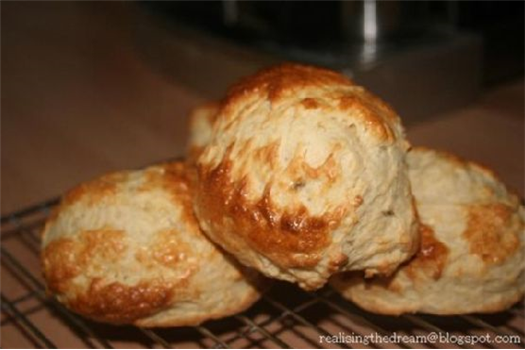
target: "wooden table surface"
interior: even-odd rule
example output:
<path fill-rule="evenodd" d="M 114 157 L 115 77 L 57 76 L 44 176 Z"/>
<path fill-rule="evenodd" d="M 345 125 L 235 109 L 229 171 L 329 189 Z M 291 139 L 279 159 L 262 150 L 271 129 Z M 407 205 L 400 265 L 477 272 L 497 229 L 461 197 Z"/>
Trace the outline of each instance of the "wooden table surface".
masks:
<path fill-rule="evenodd" d="M 183 154 L 187 135 L 187 113 L 193 106 L 206 101 L 206 97 L 183 85 L 165 78 L 142 61 L 137 53 L 122 4 L 70 2 L 3 2 L 2 7 L 2 47 L 1 212 L 5 214 L 57 195 L 73 185 L 108 171 L 135 167 Z M 420 123 L 408 126 L 408 135 L 413 144 L 446 149 L 480 162 L 495 169 L 505 181 L 524 196 L 524 84 L 521 80 L 491 89 L 472 105 L 450 113 L 435 116 Z"/>

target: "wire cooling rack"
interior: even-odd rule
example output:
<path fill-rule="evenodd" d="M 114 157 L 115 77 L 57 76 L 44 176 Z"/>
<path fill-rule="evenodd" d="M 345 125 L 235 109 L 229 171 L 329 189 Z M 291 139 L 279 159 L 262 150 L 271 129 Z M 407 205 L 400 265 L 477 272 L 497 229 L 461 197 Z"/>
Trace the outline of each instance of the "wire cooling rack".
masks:
<path fill-rule="evenodd" d="M 380 348 L 439 348 L 446 347 L 523 348 L 525 344 L 525 314 L 522 302 L 505 312 L 493 315 L 471 315 L 447 317 L 405 315 L 398 317 L 379 316 L 362 311 L 327 287 L 315 293 L 308 293 L 288 284 L 277 282 L 262 299 L 246 312 L 221 320 L 208 322 L 201 326 L 163 329 L 146 329 L 106 325 L 87 320 L 70 312 L 54 300 L 46 296 L 39 265 L 40 234 L 43 225 L 52 208 L 59 202 L 55 199 L 1 218 L 1 347 L 6 348 L 179 348 Z M 481 340 L 476 344 L 470 344 L 476 339 Z"/>

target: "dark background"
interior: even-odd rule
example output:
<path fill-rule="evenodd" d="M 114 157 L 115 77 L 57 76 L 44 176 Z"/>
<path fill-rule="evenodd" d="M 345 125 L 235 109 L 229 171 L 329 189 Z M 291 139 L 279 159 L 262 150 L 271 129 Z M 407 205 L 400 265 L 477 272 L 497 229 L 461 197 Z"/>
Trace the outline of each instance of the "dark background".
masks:
<path fill-rule="evenodd" d="M 190 2 L 186 1 L 170 2 L 144 2 L 140 5 L 169 21 L 179 21 L 207 32 L 248 46 L 275 52 L 275 47 L 268 44 L 274 43 L 282 50 L 287 47 L 296 47 L 312 50 L 342 50 L 359 44 L 361 39 L 357 33 L 345 29 L 345 23 L 356 19 L 363 5 L 361 1 L 253 1 L 237 2 L 238 20 L 234 23 L 225 23 L 225 9 L 224 2 L 218 1 Z M 385 16 L 391 20 L 385 25 L 389 31 L 385 36 L 380 38 L 383 44 L 393 46 L 424 40 L 433 33 L 444 28 L 472 32 L 481 36 L 484 43 L 484 84 L 492 85 L 524 75 L 524 25 L 525 1 L 383 1 Z M 344 10 L 348 10 L 348 16 L 344 17 Z"/>
<path fill-rule="evenodd" d="M 144 49 L 137 40 L 137 27 L 144 24 L 141 18 L 147 12 L 159 21 L 184 23 L 210 35 L 268 52 L 286 53 L 289 46 L 323 50 L 344 49 L 352 50 L 360 45 L 360 38 L 341 19 L 341 2 L 242 2 L 241 6 L 249 15 L 246 20 L 224 26 L 224 7 L 218 2 L 182 2 L 142 3 L 120 2 L 9 2 L 1 1 L 1 211 L 5 214 L 58 195 L 71 186 L 109 171 L 137 167 L 184 154 L 187 135 L 187 114 L 192 108 L 210 98 L 181 81 L 172 79 L 143 59 Z M 472 103 L 407 126 L 408 135 L 413 143 L 449 150 L 492 167 L 510 184 L 523 194 L 524 179 L 523 44 L 523 2 L 418 2 L 402 3 L 401 19 L 414 17 L 415 21 L 392 22 L 389 34 L 379 40 L 389 50 L 398 44 L 421 40 L 427 32 L 463 29 L 479 33 L 484 41 L 484 92 Z M 217 75 L 228 75 L 228 71 L 217 71 L 203 80 L 213 86 Z M 174 67 L 179 63 L 176 51 L 168 60 Z M 186 72 L 188 78 L 200 73 L 198 67 Z M 147 41 L 160 44 L 160 37 L 150 36 Z"/>

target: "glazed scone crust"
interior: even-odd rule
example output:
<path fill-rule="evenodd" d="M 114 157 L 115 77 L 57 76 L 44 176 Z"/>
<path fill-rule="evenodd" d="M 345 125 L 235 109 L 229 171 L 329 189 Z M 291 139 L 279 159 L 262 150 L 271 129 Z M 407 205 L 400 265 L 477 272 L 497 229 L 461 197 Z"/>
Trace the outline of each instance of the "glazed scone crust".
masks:
<path fill-rule="evenodd" d="M 469 313 L 488 313 L 502 311 L 523 298 L 525 287 L 525 211 L 517 196 L 507 190 L 505 186 L 490 170 L 452 155 L 423 148 L 415 148 L 409 153 L 408 160 L 410 177 L 421 221 L 422 245 L 415 257 L 401 268 L 390 278 L 366 280 L 358 274 L 353 274 L 334 276 L 330 283 L 347 298 L 367 310 L 380 314 L 423 313 L 447 315 Z"/>
<path fill-rule="evenodd" d="M 231 253 L 244 264 L 255 268 L 269 276 L 294 282 L 306 289 L 320 288 L 334 272 L 345 270 L 366 270 L 368 274 L 389 273 L 413 254 L 417 245 L 417 224 L 405 164 L 405 153 L 408 147 L 399 118 L 389 106 L 345 77 L 332 71 L 300 65 L 283 65 L 262 71 L 234 86 L 220 106 L 210 140 L 197 162 L 198 180 L 194 207 L 201 226 L 209 237 Z"/>
<path fill-rule="evenodd" d="M 259 298 L 258 285 L 261 279 L 255 272 L 242 268 L 210 242 L 201 232 L 191 208 L 191 193 L 186 165 L 177 162 L 135 171 L 114 173 L 83 184 L 68 192 L 46 225 L 43 233 L 42 260 L 44 275 L 49 292 L 75 312 L 96 320 L 118 324 L 131 323 L 145 327 L 196 325 L 206 320 L 227 316 L 244 310 Z"/>

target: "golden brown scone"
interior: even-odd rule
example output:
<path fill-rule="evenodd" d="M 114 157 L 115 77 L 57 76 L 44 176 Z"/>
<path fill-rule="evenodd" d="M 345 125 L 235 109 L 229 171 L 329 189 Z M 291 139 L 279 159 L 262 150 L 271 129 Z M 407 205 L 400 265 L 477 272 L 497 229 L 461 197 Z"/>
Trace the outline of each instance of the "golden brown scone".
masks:
<path fill-rule="evenodd" d="M 217 102 L 209 102 L 200 106 L 199 106 L 191 111 L 189 118 L 189 123 L 190 131 L 188 147 L 188 159 L 190 163 L 194 163 L 206 145 L 208 144 L 211 137 L 213 124 L 215 120 L 220 104 Z"/>
<path fill-rule="evenodd" d="M 367 274 L 389 273 L 414 253 L 418 245 L 417 222 L 405 162 L 405 154 L 408 147 L 399 118 L 394 111 L 381 100 L 336 72 L 307 66 L 288 64 L 267 69 L 247 78 L 229 90 L 218 111 L 210 141 L 197 161 L 198 181 L 194 207 L 201 226 L 207 235 L 245 264 L 272 277 L 298 283 L 304 289 L 320 289 L 334 272 L 349 270 L 366 270 Z"/>
<path fill-rule="evenodd" d="M 66 194 L 59 207 L 46 224 L 43 234 L 42 258 L 44 275 L 49 292 L 73 311 L 96 320 L 118 324 L 133 324 L 145 327 L 155 327 L 195 325 L 207 320 L 224 317 L 245 310 L 260 297 L 256 286 L 262 278 L 256 272 L 240 267 L 231 258 L 226 256 L 202 234 L 191 208 L 191 195 L 185 166 L 178 162 L 148 168 L 144 170 L 113 173 L 80 185 Z"/>
<path fill-rule="evenodd" d="M 421 221 L 422 244 L 419 251 L 411 261 L 404 265 L 390 278 L 363 279 L 359 274 L 343 274 L 332 277 L 331 283 L 343 296 L 369 311 L 382 314 L 425 313 L 446 315 L 468 313 L 486 313 L 504 310 L 523 298 L 525 287 L 525 211 L 517 196 L 510 193 L 492 172 L 471 162 L 464 161 L 452 155 L 418 147 L 409 153 L 408 159 L 410 178 Z"/>

